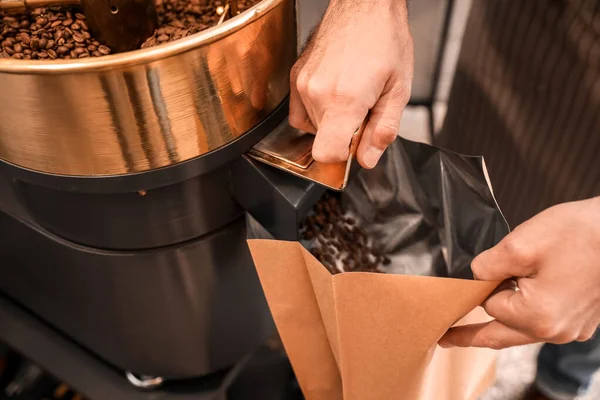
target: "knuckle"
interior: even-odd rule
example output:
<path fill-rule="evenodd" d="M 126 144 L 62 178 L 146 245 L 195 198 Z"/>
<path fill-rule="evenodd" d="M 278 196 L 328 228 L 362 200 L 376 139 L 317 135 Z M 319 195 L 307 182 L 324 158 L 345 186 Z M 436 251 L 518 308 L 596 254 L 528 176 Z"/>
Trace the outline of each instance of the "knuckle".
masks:
<path fill-rule="evenodd" d="M 521 266 L 529 266 L 534 264 L 536 256 L 535 252 L 532 247 L 528 246 L 526 241 L 523 241 L 519 239 L 509 235 L 501 243 L 501 249 L 505 252 L 514 260 Z"/>
<path fill-rule="evenodd" d="M 299 92 L 303 94 L 306 94 L 308 89 L 309 79 L 309 73 L 305 69 L 301 69 L 297 74 L 296 82 L 296 86 Z"/>
<path fill-rule="evenodd" d="M 374 136 L 375 145 L 381 147 L 386 147 L 392 143 L 396 138 L 398 134 L 398 130 L 395 126 L 389 125 L 378 126 L 375 131 Z"/>
<path fill-rule="evenodd" d="M 497 338 L 489 336 L 483 340 L 482 339 L 483 344 L 483 348 L 484 347 L 495 350 L 501 350 L 505 348 L 506 347 L 504 343 L 502 341 Z"/>
<path fill-rule="evenodd" d="M 565 344 L 573 342 L 577 340 L 579 336 L 578 332 L 572 330 L 568 330 L 555 335 L 553 342 L 557 344 Z"/>
<path fill-rule="evenodd" d="M 394 87 L 393 92 L 393 96 L 402 102 L 403 106 L 407 105 L 410 99 L 412 91 L 412 87 L 411 80 L 407 78 L 408 79 L 401 79 L 398 84 Z"/>
<path fill-rule="evenodd" d="M 306 122 L 304 116 L 300 114 L 302 113 L 292 111 L 292 112 L 289 113 L 289 117 L 288 118 L 290 125 L 298 129 L 302 129 Z"/>
<path fill-rule="evenodd" d="M 586 331 L 582 333 L 576 338 L 576 341 L 581 342 L 586 342 L 590 340 L 594 337 L 594 332 Z"/>
<path fill-rule="evenodd" d="M 471 268 L 475 280 L 487 280 L 488 274 L 486 273 L 489 269 L 486 266 L 486 262 L 481 258 L 483 257 L 477 257 L 471 261 Z"/>
<path fill-rule="evenodd" d="M 331 89 L 329 84 L 325 81 L 321 79 L 317 78 L 307 79 L 305 90 L 305 93 L 312 99 L 318 99 L 322 98 L 331 94 Z"/>
<path fill-rule="evenodd" d="M 533 333 L 537 337 L 543 341 L 558 344 L 563 344 L 575 341 L 579 336 L 579 330 L 572 327 L 567 327 L 554 319 L 550 317 L 546 317 L 539 320 Z"/>
<path fill-rule="evenodd" d="M 544 317 L 537 320 L 535 325 L 533 329 L 533 334 L 538 338 L 544 341 L 551 341 L 555 339 L 560 333 L 557 328 L 554 322 L 550 318 Z"/>

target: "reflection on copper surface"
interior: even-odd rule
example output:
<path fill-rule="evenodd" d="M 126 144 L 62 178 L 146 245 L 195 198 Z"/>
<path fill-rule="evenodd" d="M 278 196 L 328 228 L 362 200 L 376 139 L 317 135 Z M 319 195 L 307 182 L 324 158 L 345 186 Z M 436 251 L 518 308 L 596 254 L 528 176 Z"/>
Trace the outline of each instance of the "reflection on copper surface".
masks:
<path fill-rule="evenodd" d="M 334 190 L 341 191 L 345 189 L 348 183 L 358 147 L 366 124 L 366 120 L 354 132 L 351 140 L 348 159 L 344 162 L 327 164 L 321 163 L 312 159 L 312 146 L 315 136 L 298 130 L 292 127 L 286 122 L 281 124 L 258 143 L 248 152 L 249 156 L 258 161 L 276 168 L 286 171 L 291 174 L 320 184 Z"/>
<path fill-rule="evenodd" d="M 179 41 L 149 49 L 90 60 L 34 62 L 0 59 L 0 158 L 14 164 L 38 171 L 68 175 L 116 175 L 143 171 L 175 164 L 204 154 L 228 143 L 252 129 L 284 100 L 289 90 L 289 71 L 295 59 L 296 39 L 294 4 L 293 0 L 265 0 L 246 12 L 210 30 Z"/>

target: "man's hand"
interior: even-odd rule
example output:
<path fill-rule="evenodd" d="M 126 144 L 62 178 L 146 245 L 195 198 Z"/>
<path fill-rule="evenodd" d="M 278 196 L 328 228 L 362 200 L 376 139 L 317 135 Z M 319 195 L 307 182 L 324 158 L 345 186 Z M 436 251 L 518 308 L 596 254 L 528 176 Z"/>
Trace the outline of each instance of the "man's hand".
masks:
<path fill-rule="evenodd" d="M 371 110 L 370 117 L 358 149 L 358 160 L 364 168 L 374 168 L 385 149 L 397 136 L 402 112 L 409 99 L 413 72 L 413 46 L 407 20 L 406 2 L 402 0 L 332 0 L 322 21 L 292 71 L 291 78 L 290 123 L 296 128 L 316 134 L 313 150 L 313 158 L 319 162 L 330 163 L 345 161 L 348 157 L 350 141 L 353 133 L 362 123 Z"/>
<path fill-rule="evenodd" d="M 496 320 L 489 323 L 453 328 L 440 341 L 441 347 L 484 347 L 499 349 L 538 342 L 562 344 L 574 341 L 587 341 L 595 334 L 600 322 L 600 197 L 587 200 L 563 204 L 548 209 L 518 227 L 496 246 L 476 257 L 472 264 L 475 277 L 480 280 L 499 281 L 515 278 L 519 290 L 501 290 L 492 295 L 484 304 L 487 313 Z"/>

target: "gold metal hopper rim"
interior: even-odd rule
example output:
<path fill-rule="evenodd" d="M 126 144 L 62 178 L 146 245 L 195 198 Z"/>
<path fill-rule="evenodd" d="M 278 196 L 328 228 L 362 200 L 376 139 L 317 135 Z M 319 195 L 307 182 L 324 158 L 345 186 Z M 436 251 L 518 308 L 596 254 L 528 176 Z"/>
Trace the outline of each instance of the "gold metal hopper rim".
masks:
<path fill-rule="evenodd" d="M 154 47 L 100 57 L 74 60 L 49 60 L 45 61 L 35 60 L 24 60 L 0 59 L 0 73 L 19 74 L 39 74 L 50 75 L 55 74 L 100 71 L 127 66 L 132 66 L 150 63 L 174 56 L 213 43 L 234 33 L 251 23 L 261 18 L 284 0 L 263 0 L 244 12 L 218 25 L 181 39 Z"/>

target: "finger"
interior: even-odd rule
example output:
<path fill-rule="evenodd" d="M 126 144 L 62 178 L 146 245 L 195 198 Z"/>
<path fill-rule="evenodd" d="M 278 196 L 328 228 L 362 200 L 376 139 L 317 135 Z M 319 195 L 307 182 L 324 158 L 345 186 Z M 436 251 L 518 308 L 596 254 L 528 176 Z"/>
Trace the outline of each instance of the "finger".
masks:
<path fill-rule="evenodd" d="M 399 130 L 401 117 L 406 103 L 398 96 L 388 93 L 381 97 L 371 111 L 370 117 L 357 151 L 357 158 L 360 164 L 365 168 L 370 169 L 375 167 L 385 150 L 397 137 Z"/>
<path fill-rule="evenodd" d="M 318 131 L 311 121 L 294 82 L 293 81 L 291 85 L 290 98 L 290 103 L 289 107 L 290 111 L 289 116 L 289 123 L 294 127 L 303 131 L 315 134 Z"/>
<path fill-rule="evenodd" d="M 535 250 L 532 246 L 528 246 L 529 240 L 522 234 L 518 234 L 516 231 L 511 233 L 495 246 L 481 253 L 473 260 L 471 265 L 474 276 L 476 280 L 497 281 L 501 281 L 515 277 L 528 277 L 536 273 L 536 263 Z"/>
<path fill-rule="evenodd" d="M 490 322 L 479 324 L 467 325 L 450 329 L 439 342 L 440 346 L 445 348 L 454 347 L 475 347 L 495 349 L 498 350 L 510 347 L 536 343 L 537 341 L 528 335 L 507 326 L 497 321 L 490 321 Z"/>
<path fill-rule="evenodd" d="M 510 289 L 497 291 L 484 302 L 483 306 L 488 315 L 505 325 L 524 332 L 530 332 L 532 323 L 536 318 L 531 308 L 527 303 L 522 291 Z"/>
<path fill-rule="evenodd" d="M 300 59 L 292 69 L 290 76 L 290 88 L 289 123 L 294 127 L 301 130 L 315 134 L 317 129 L 310 119 L 305 106 L 298 90 L 298 78 L 299 72 L 305 63 L 304 59 Z"/>
<path fill-rule="evenodd" d="M 332 163 L 346 161 L 349 155 L 349 148 L 352 136 L 357 129 L 362 124 L 368 113 L 367 109 L 361 110 L 357 108 L 342 107 L 331 107 L 324 113 L 317 130 L 317 134 L 313 146 L 312 152 L 314 160 L 325 163 Z"/>

